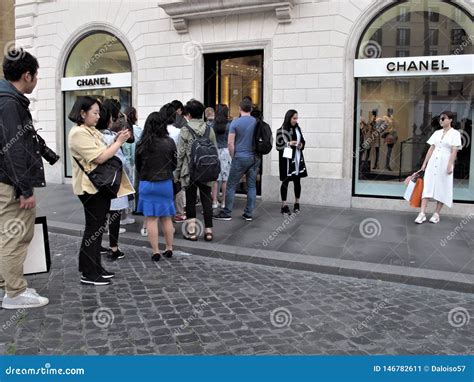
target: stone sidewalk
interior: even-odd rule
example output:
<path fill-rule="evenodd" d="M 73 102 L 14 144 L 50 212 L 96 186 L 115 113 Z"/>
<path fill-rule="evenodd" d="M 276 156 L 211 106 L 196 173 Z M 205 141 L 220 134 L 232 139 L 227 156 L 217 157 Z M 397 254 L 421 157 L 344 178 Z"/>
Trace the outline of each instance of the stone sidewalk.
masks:
<path fill-rule="evenodd" d="M 202 239 L 196 243 L 183 240 L 181 231 L 186 228 L 184 224 L 176 224 L 175 247 L 196 254 L 241 261 L 357 277 L 368 278 L 464 291 L 474 292 L 474 216 L 458 217 L 442 216 L 442 221 L 437 225 L 426 223 L 420 226 L 413 223 L 415 215 L 404 212 L 330 208 L 326 207 L 302 206 L 302 211 L 285 218 L 279 213 L 279 204 L 258 201 L 253 222 L 247 222 L 240 218 L 245 200 L 237 200 L 233 220 L 229 222 L 214 221 L 214 242 L 208 243 Z M 37 189 L 38 203 L 38 214 L 47 216 L 50 231 L 81 236 L 84 220 L 82 206 L 69 185 L 51 184 L 46 189 Z M 126 226 L 127 232 L 120 237 L 122 243 L 148 247 L 147 239 L 140 236 L 139 231 L 143 217 L 135 216 L 136 224 Z"/>
<path fill-rule="evenodd" d="M 177 252 L 172 259 L 152 263 L 148 250 L 133 246 L 123 245 L 126 258 L 111 263 L 104 261 L 104 267 L 117 273 L 112 285 L 101 287 L 80 285 L 77 264 L 80 238 L 50 233 L 53 266 L 50 273 L 28 277 L 30 285 L 50 299 L 50 304 L 43 308 L 27 310 L 0 310 L 0 354 L 56 355 L 101 354 L 127 355 L 138 354 L 307 354 L 340 355 L 361 354 L 473 354 L 474 340 L 472 328 L 474 311 L 474 295 L 394 283 L 330 275 L 216 259 Z"/>

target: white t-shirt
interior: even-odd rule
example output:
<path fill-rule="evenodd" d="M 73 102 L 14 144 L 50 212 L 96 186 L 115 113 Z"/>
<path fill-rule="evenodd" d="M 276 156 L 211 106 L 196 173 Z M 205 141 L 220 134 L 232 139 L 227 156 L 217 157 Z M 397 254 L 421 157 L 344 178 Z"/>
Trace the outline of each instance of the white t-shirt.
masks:
<path fill-rule="evenodd" d="M 178 140 L 181 129 L 178 128 L 173 125 L 168 125 L 167 128 L 169 135 L 174 141 L 177 147 L 178 143 Z"/>

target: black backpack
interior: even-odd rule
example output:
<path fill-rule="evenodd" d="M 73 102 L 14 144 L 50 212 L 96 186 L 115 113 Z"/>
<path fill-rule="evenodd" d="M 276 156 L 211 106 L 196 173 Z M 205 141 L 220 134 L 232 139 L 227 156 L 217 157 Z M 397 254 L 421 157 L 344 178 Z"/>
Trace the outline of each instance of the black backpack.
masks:
<path fill-rule="evenodd" d="M 216 147 L 209 137 L 210 135 L 210 127 L 206 126 L 205 134 L 199 137 L 191 127 L 187 126 L 188 129 L 194 138 L 191 146 L 190 172 L 191 181 L 204 183 L 217 180 L 220 172 L 220 164 L 218 152 Z"/>
<path fill-rule="evenodd" d="M 273 137 L 271 128 L 269 124 L 263 121 L 263 119 L 259 118 L 256 123 L 254 135 L 254 150 L 256 154 L 263 155 L 268 154 L 272 150 L 273 144 Z"/>

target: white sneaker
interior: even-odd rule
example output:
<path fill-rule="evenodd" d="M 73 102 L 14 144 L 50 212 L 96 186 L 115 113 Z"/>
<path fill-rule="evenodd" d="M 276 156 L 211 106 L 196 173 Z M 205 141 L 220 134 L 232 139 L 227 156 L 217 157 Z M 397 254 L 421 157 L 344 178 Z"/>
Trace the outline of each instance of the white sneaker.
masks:
<path fill-rule="evenodd" d="M 140 232 L 141 236 L 146 237 L 148 236 L 147 229 L 148 228 L 141 228 Z"/>
<path fill-rule="evenodd" d="M 426 215 L 424 213 L 420 212 L 415 220 L 415 223 L 420 224 L 421 224 L 426 221 Z"/>
<path fill-rule="evenodd" d="M 434 213 L 432 217 L 430 218 L 429 222 L 435 224 L 439 223 L 440 219 L 440 217 L 438 213 Z"/>
<path fill-rule="evenodd" d="M 131 218 L 127 218 L 125 219 L 124 219 L 120 221 L 120 225 L 124 225 L 133 224 L 135 223 L 135 219 Z"/>
<path fill-rule="evenodd" d="M 119 230 L 119 234 L 122 234 L 126 232 L 126 229 L 124 228 L 120 228 Z"/>
<path fill-rule="evenodd" d="M 49 303 L 49 298 L 39 296 L 35 290 L 31 288 L 27 288 L 24 292 L 15 297 L 9 297 L 6 294 L 3 299 L 2 306 L 3 309 L 12 309 L 33 308 L 45 306 Z"/>
<path fill-rule="evenodd" d="M 219 208 L 219 203 L 213 203 L 212 206 L 213 209 L 215 209 Z"/>

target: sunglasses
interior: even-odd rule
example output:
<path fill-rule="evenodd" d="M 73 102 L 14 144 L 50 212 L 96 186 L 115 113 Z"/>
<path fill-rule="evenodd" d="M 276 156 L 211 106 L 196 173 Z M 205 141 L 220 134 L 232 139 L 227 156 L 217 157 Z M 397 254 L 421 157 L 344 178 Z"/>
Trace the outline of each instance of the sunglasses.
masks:
<path fill-rule="evenodd" d="M 446 117 L 440 117 L 439 120 L 441 121 L 443 121 L 448 118 Z"/>

